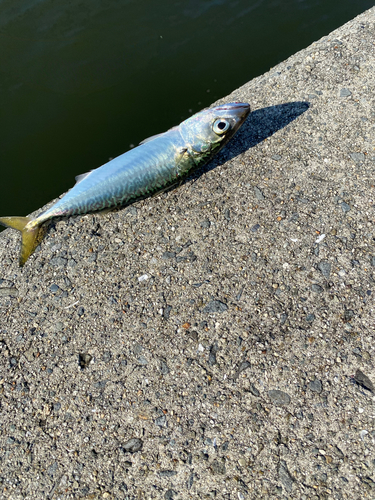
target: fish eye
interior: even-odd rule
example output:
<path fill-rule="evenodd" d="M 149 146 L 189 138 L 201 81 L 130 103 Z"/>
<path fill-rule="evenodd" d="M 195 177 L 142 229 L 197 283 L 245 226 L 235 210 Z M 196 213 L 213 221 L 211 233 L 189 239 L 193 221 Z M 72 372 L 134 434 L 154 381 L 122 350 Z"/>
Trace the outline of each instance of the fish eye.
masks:
<path fill-rule="evenodd" d="M 230 125 L 231 124 L 227 121 L 223 119 L 218 119 L 214 122 L 213 126 L 213 130 L 216 134 L 220 135 L 224 133 L 229 129 Z"/>

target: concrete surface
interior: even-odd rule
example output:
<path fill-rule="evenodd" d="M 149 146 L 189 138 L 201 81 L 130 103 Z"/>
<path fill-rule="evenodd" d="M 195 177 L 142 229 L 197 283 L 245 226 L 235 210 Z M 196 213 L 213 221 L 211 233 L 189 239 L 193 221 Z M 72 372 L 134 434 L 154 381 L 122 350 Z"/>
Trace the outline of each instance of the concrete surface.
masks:
<path fill-rule="evenodd" d="M 153 499 L 262 499 L 277 498 L 314 499 L 375 498 L 374 453 L 374 299 L 375 33 L 374 8 L 234 92 L 223 101 L 249 101 L 254 111 L 239 134 L 206 171 L 172 192 L 136 204 L 114 214 L 83 216 L 55 222 L 41 245 L 22 270 L 18 268 L 19 235 L 10 229 L 0 235 L 1 374 L 0 455 L 1 498 L 14 499 Z"/>

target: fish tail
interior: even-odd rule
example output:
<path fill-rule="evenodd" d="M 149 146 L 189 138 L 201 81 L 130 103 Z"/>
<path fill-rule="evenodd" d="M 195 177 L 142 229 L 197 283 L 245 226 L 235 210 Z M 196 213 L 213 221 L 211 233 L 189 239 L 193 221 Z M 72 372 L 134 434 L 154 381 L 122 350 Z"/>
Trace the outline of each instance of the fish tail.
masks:
<path fill-rule="evenodd" d="M 38 223 L 27 217 L 0 217 L 0 224 L 17 230 L 21 232 L 22 236 L 22 240 L 20 256 L 19 263 L 21 267 L 22 267 L 30 256 L 34 251 L 39 243 L 39 237 L 38 239 L 39 231 L 40 227 Z"/>

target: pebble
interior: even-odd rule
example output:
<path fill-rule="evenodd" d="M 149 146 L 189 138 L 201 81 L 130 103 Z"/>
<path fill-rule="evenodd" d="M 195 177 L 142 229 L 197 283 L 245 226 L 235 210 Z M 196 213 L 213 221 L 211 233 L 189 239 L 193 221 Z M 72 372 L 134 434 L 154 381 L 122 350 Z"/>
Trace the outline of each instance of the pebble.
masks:
<path fill-rule="evenodd" d="M 0 298 L 9 296 L 10 297 L 17 297 L 19 293 L 17 289 L 15 288 L 9 288 L 3 287 L 5 288 L 0 288 Z"/>
<path fill-rule="evenodd" d="M 175 252 L 171 252 L 167 251 L 162 254 L 162 259 L 165 260 L 171 259 L 176 257 L 176 253 Z"/>
<path fill-rule="evenodd" d="M 351 209 L 350 205 L 349 205 L 345 202 L 344 201 L 340 203 L 341 207 L 341 208 L 344 213 L 346 213 L 350 211 Z"/>
<path fill-rule="evenodd" d="M 49 265 L 52 267 L 64 267 L 66 266 L 68 261 L 65 258 L 61 257 L 56 257 L 49 260 Z"/>
<path fill-rule="evenodd" d="M 59 463 L 55 462 L 47 468 L 47 472 L 48 474 L 53 476 L 56 472 L 58 468 L 58 464 Z"/>
<path fill-rule="evenodd" d="M 202 221 L 200 225 L 202 229 L 203 228 L 209 228 L 211 225 L 211 221 L 210 223 L 209 219 L 206 219 Z"/>
<path fill-rule="evenodd" d="M 141 450 L 143 446 L 143 442 L 141 439 L 137 438 L 132 438 L 126 442 L 123 446 L 122 448 L 124 452 L 134 453 L 139 451 Z"/>
<path fill-rule="evenodd" d="M 216 341 L 210 348 L 209 356 L 208 360 L 208 364 L 211 366 L 217 364 L 216 354 L 218 351 L 218 344 Z"/>
<path fill-rule="evenodd" d="M 138 363 L 143 366 L 146 366 L 148 364 L 148 360 L 142 355 L 138 357 Z"/>
<path fill-rule="evenodd" d="M 271 390 L 267 392 L 272 402 L 277 406 L 281 406 L 289 404 L 291 400 L 290 396 L 287 393 L 280 390 Z"/>
<path fill-rule="evenodd" d="M 167 364 L 164 360 L 161 360 L 160 365 L 160 371 L 163 375 L 167 375 L 170 371 L 170 370 Z"/>
<path fill-rule="evenodd" d="M 255 186 L 254 187 L 254 191 L 255 197 L 259 200 L 264 200 L 265 198 L 265 197 L 262 191 L 259 187 Z"/>
<path fill-rule="evenodd" d="M 320 261 L 317 266 L 321 273 L 327 278 L 329 278 L 331 271 L 331 263 L 330 263 L 327 261 Z"/>
<path fill-rule="evenodd" d="M 215 474 L 220 474 L 222 475 L 226 473 L 226 471 L 225 462 L 221 460 L 217 459 L 215 459 L 212 463 L 210 468 L 212 473 Z"/>
<path fill-rule="evenodd" d="M 83 354 L 79 354 L 79 365 L 81 369 L 88 367 L 92 359 L 92 357 L 90 354 L 86 353 L 81 353 Z"/>
<path fill-rule="evenodd" d="M 312 284 L 311 287 L 312 291 L 314 291 L 316 293 L 322 293 L 323 291 L 323 287 L 319 286 L 321 285 L 316 284 Z"/>
<path fill-rule="evenodd" d="M 170 489 L 165 492 L 164 497 L 165 500 L 173 500 L 177 494 L 176 490 Z"/>
<path fill-rule="evenodd" d="M 167 424 L 167 420 L 165 415 L 163 415 L 155 419 L 155 425 L 159 426 L 160 427 L 165 427 Z"/>
<path fill-rule="evenodd" d="M 351 95 L 352 94 L 351 91 L 345 88 L 344 88 L 340 90 L 340 97 L 347 97 Z"/>
<path fill-rule="evenodd" d="M 310 381 L 308 385 L 311 390 L 318 393 L 321 393 L 323 388 L 322 386 L 322 382 L 320 380 L 316 379 L 312 381 Z"/>
<path fill-rule="evenodd" d="M 292 490 L 293 486 L 293 480 L 288 470 L 286 462 L 284 460 L 280 460 L 280 463 L 278 472 L 279 476 L 279 480 L 289 494 Z"/>
<path fill-rule="evenodd" d="M 228 306 L 224 303 L 218 300 L 212 300 L 205 306 L 202 312 L 205 313 L 214 313 L 218 312 L 220 313 L 225 312 L 228 308 Z"/>
<path fill-rule="evenodd" d="M 239 366 L 234 376 L 233 375 L 233 379 L 237 379 L 239 376 L 241 372 L 242 372 L 251 366 L 251 363 L 248 361 L 243 361 Z"/>
<path fill-rule="evenodd" d="M 372 392 L 375 392 L 374 387 L 371 381 L 361 370 L 357 369 L 357 370 L 353 378 L 354 378 L 355 382 L 356 382 L 363 387 Z"/>
<path fill-rule="evenodd" d="M 260 393 L 253 384 L 250 384 L 249 389 L 249 390 L 254 396 L 259 397 L 260 395 Z"/>
<path fill-rule="evenodd" d="M 160 478 L 161 477 L 171 477 L 177 475 L 177 472 L 172 470 L 166 470 L 162 471 L 159 471 Z"/>
<path fill-rule="evenodd" d="M 364 153 L 351 153 L 350 156 L 351 157 L 353 161 L 358 162 L 356 163 L 363 162 L 365 160 L 365 156 Z"/>

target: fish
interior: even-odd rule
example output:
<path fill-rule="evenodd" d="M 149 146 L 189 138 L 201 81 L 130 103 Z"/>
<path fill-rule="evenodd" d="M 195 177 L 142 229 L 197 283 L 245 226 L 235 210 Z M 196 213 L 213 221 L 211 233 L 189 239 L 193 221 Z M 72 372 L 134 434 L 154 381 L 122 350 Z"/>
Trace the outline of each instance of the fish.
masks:
<path fill-rule="evenodd" d="M 45 236 L 41 230 L 46 222 L 54 218 L 66 217 L 110 210 L 128 205 L 138 200 L 143 199 L 176 186 L 195 171 L 208 162 L 222 149 L 243 124 L 250 112 L 250 104 L 241 102 L 232 102 L 203 110 L 193 115 L 176 126 L 163 133 L 148 138 L 132 149 L 91 171 L 76 177 L 76 184 L 60 199 L 51 207 L 34 218 L 13 216 L 0 218 L 1 225 L 21 231 L 22 237 L 19 264 L 23 266 Z"/>

